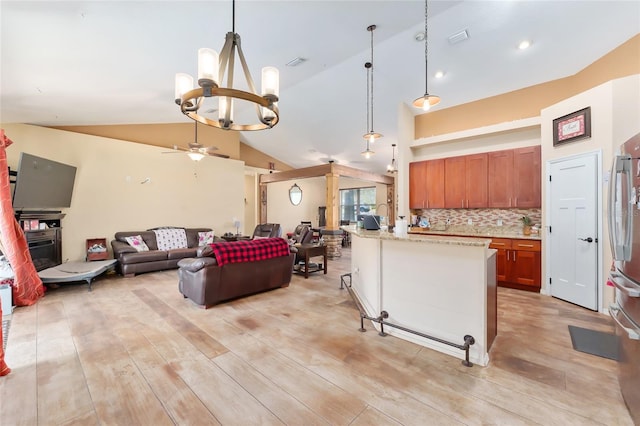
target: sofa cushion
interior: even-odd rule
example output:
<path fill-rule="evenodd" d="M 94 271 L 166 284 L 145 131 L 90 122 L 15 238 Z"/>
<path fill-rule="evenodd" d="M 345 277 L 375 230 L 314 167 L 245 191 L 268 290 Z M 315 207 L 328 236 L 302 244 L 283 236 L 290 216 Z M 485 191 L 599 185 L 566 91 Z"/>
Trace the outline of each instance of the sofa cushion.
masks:
<path fill-rule="evenodd" d="M 152 251 L 139 252 L 135 253 L 127 253 L 121 254 L 119 261 L 126 264 L 142 263 L 158 261 L 167 260 L 167 251 L 152 250 Z"/>
<path fill-rule="evenodd" d="M 198 249 L 196 248 L 180 248 L 167 251 L 167 259 L 180 259 L 187 258 L 196 257 Z"/>
<path fill-rule="evenodd" d="M 124 243 L 127 243 L 126 238 L 127 237 L 139 235 L 141 236 L 148 247 L 150 251 L 157 250 L 157 246 L 155 237 L 155 233 L 151 231 L 127 231 L 123 232 L 115 232 L 115 239 Z"/>
<path fill-rule="evenodd" d="M 144 252 L 149 251 L 149 248 L 144 241 L 140 235 L 137 235 L 133 236 L 125 237 L 125 241 L 138 252 Z"/>

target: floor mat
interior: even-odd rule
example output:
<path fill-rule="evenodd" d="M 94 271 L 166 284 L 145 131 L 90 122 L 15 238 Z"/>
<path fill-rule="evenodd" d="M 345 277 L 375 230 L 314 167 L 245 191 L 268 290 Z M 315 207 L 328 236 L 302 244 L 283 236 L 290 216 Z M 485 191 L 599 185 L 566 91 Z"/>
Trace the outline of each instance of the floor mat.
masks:
<path fill-rule="evenodd" d="M 615 334 L 597 331 L 569 325 L 568 327 L 573 347 L 575 350 L 614 360 L 618 360 L 618 338 Z"/>

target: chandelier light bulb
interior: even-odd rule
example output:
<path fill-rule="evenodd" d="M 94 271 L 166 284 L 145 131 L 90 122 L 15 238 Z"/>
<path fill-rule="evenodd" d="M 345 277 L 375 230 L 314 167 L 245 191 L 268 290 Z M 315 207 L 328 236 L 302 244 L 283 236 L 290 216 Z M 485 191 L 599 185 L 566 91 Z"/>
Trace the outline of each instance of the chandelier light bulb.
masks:
<path fill-rule="evenodd" d="M 182 96 L 189 91 L 193 90 L 193 78 L 191 75 L 184 73 L 177 73 L 175 76 L 175 100 L 178 105 L 180 105 Z"/>
<path fill-rule="evenodd" d="M 430 103 L 426 100 L 425 100 L 422 107 L 423 111 L 425 111 L 425 112 L 430 110 Z"/>
<path fill-rule="evenodd" d="M 219 55 L 215 50 L 208 48 L 200 48 L 198 51 L 198 83 L 201 87 L 210 86 L 218 86 L 219 68 Z"/>
<path fill-rule="evenodd" d="M 223 96 L 219 96 L 219 106 L 218 110 L 219 114 L 218 116 L 221 123 L 225 123 L 227 115 L 227 106 L 229 106 L 229 124 L 233 122 L 233 114 L 234 110 L 233 105 L 233 98 L 228 98 Z M 223 125 L 223 128 L 228 127 L 228 126 Z"/>
<path fill-rule="evenodd" d="M 262 88 L 262 96 L 272 95 L 277 98 L 279 95 L 279 70 L 274 67 L 269 66 L 262 68 L 262 76 L 261 80 Z"/>

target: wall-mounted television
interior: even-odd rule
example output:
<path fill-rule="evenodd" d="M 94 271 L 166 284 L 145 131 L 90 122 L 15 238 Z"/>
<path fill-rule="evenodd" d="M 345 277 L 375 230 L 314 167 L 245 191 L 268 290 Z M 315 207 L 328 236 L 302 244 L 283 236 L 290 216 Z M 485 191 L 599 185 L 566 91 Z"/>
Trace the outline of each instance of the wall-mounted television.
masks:
<path fill-rule="evenodd" d="M 61 163 L 22 152 L 20 156 L 17 175 L 13 197 L 13 210 L 34 209 L 45 209 L 66 208 L 70 207 L 77 167 Z"/>

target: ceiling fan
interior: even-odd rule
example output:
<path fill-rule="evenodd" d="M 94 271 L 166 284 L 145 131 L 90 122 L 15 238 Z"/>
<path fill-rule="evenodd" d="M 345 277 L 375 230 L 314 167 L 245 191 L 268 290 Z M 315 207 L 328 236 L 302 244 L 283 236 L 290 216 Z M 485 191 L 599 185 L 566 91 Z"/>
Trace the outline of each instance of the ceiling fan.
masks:
<path fill-rule="evenodd" d="M 198 122 L 194 120 L 195 126 L 194 142 L 189 142 L 187 147 L 180 147 L 176 145 L 173 145 L 173 150 L 163 152 L 163 154 L 168 154 L 181 153 L 185 152 L 193 161 L 199 161 L 207 155 L 212 156 L 223 158 L 229 158 L 229 155 L 217 153 L 213 152 L 218 150 L 218 148 L 214 146 L 205 146 L 198 142 L 197 132 L 197 128 Z"/>

